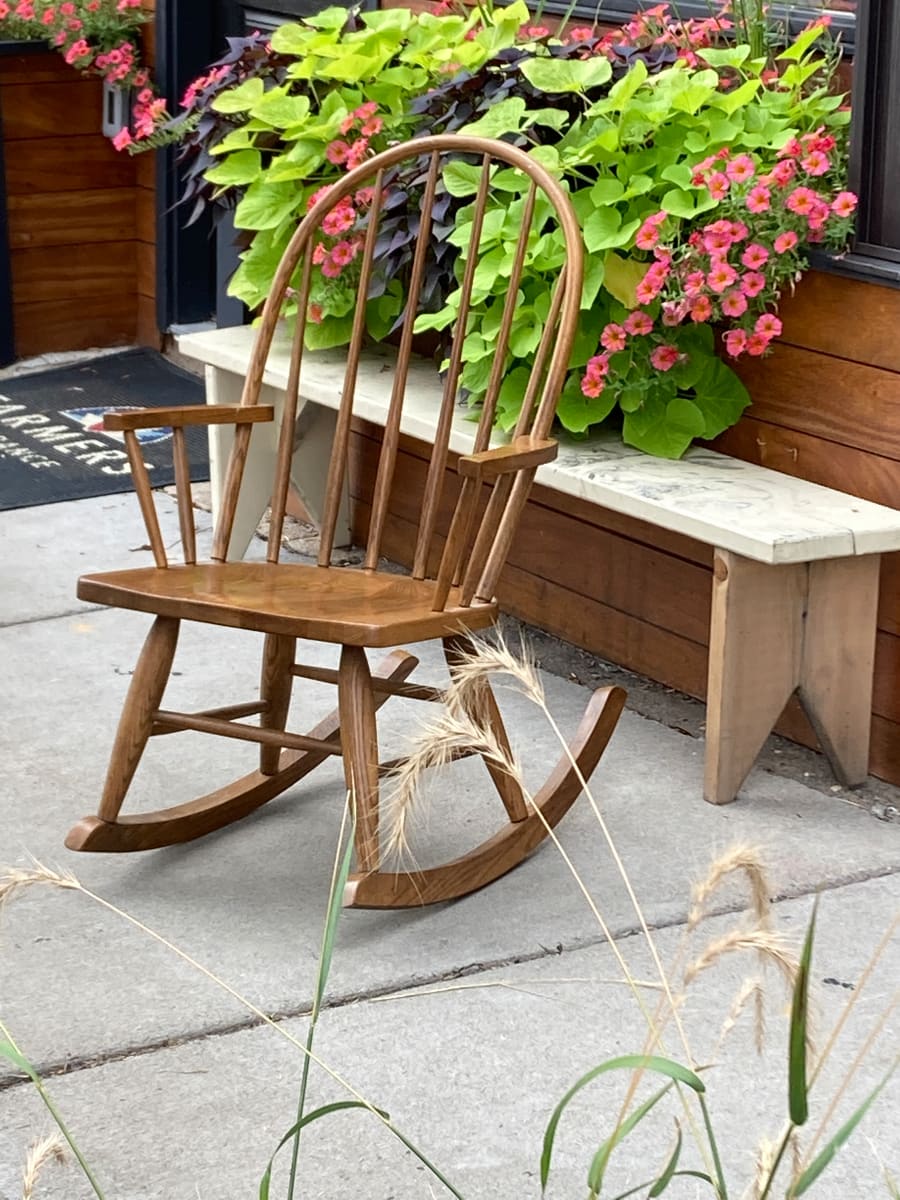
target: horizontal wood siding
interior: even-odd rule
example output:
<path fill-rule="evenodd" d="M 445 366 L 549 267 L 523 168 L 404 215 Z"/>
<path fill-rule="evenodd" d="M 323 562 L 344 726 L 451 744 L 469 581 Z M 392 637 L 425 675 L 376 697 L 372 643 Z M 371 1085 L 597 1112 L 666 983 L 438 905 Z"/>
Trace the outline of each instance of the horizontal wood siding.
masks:
<path fill-rule="evenodd" d="M 155 289 L 154 222 L 148 216 L 148 200 L 152 208 L 153 156 L 147 156 L 147 167 L 115 149 L 101 133 L 101 82 L 81 77 L 55 53 L 0 57 L 0 111 L 3 119 L 16 355 L 24 358 L 46 352 L 133 343 L 138 333 L 140 301 L 148 298 L 152 309 Z M 157 340 L 154 316 L 147 340 Z"/>

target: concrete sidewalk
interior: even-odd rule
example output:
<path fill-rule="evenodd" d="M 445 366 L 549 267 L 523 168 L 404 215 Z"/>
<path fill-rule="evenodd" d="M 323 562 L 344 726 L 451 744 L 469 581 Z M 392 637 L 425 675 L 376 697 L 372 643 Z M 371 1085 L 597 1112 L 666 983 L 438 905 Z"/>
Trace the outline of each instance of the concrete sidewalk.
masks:
<path fill-rule="evenodd" d="M 87 609 L 73 598 L 79 572 L 150 562 L 135 501 L 127 495 L 0 513 L 3 583 L 0 593 L 0 659 L 8 686 L 3 727 L 2 864 L 24 864 L 29 853 L 67 870 L 214 970 L 295 1037 L 305 1034 L 344 786 L 339 764 L 327 764 L 291 793 L 243 822 L 193 844 L 140 856 L 74 856 L 61 847 L 66 828 L 94 808 L 116 719 L 147 621 L 139 615 Z M 462 902 L 420 911 L 344 913 L 318 1046 L 323 1059 L 378 1105 L 436 1162 L 467 1199 L 539 1196 L 540 1137 L 553 1106 L 576 1077 L 606 1057 L 640 1050 L 644 1023 L 604 936 L 558 853 L 548 844 L 515 873 Z M 0 934 L 0 1015 L 42 1073 L 111 1200 L 254 1197 L 269 1155 L 292 1120 L 302 1054 L 175 955 L 81 895 L 36 887 L 4 913 Z M 818 758 L 801 750 L 763 760 L 781 771 L 757 769 L 735 804 L 717 810 L 701 801 L 702 742 L 684 734 L 686 703 L 641 683 L 632 692 L 656 720 L 628 711 L 592 782 L 665 961 L 682 945 L 691 883 L 735 840 L 765 845 L 777 927 L 798 939 L 817 890 L 824 894 L 814 974 L 823 1036 L 900 905 L 900 823 L 876 819 L 900 808 L 895 790 L 875 782 L 858 802 L 827 783 Z M 759 1136 L 777 1136 L 785 1110 L 784 992 L 769 978 L 770 1050 L 757 1061 L 746 1015 L 707 1084 L 737 1198 L 751 1173 Z M 354 1192 L 378 1200 L 448 1195 L 372 1116 L 353 1111 L 328 1118 L 305 1133 L 300 1195 L 327 1200 Z M 188 629 L 169 697 L 174 707 L 246 699 L 256 689 L 260 639 L 225 629 Z M 561 837 L 636 975 L 651 980 L 652 968 L 634 911 L 587 803 L 582 799 L 561 825 Z M 188 734 L 152 745 L 133 803 L 184 801 L 246 768 L 248 747 Z M 878 1156 L 900 1178 L 899 1082 L 894 1080 L 811 1196 L 889 1197 Z M 596 1083 L 563 1119 L 549 1197 L 583 1196 L 590 1157 L 612 1127 L 625 1082 Z M 437 855 L 479 840 L 498 820 L 487 808 L 480 765 L 470 762 L 434 790 L 421 843 Z M 49 1123 L 33 1090 L 0 1062 L 0 1199 L 17 1199 L 26 1147 Z M 752 968 L 736 958 L 719 963 L 691 990 L 684 1016 L 697 1061 L 707 1062 L 734 995 Z M 900 979 L 900 947 L 896 938 L 857 1007 L 818 1090 L 811 1127 Z M 538 639 L 550 707 L 567 732 L 575 727 L 589 694 L 568 675 L 602 677 L 606 668 Z M 655 1137 L 637 1131 L 615 1155 L 610 1196 L 653 1176 L 665 1162 L 678 1103 L 665 1101 Z M 528 774 L 539 782 L 559 753 L 542 715 L 516 695 L 502 701 Z M 900 1033 L 896 1013 L 830 1124 L 835 1128 L 878 1077 Z M 75 1200 L 92 1193 L 75 1168 L 53 1167 L 35 1194 Z M 695 946 L 732 928 L 745 893 L 734 884 L 716 894 L 715 916 Z M 384 747 L 399 753 L 411 726 L 411 705 L 396 701 L 381 713 Z M 333 704 L 328 688 L 299 686 L 293 727 L 309 726 Z M 316 1102 L 344 1096 L 324 1074 L 313 1072 Z M 704 1195 L 697 1180 L 681 1179 L 666 1192 L 676 1198 Z M 434 651 L 423 648 L 424 677 L 442 677 Z M 164 496 L 166 531 L 176 538 L 175 506 Z M 685 1058 L 672 1030 L 665 1049 Z M 682 1165 L 702 1165 L 692 1149 Z"/>

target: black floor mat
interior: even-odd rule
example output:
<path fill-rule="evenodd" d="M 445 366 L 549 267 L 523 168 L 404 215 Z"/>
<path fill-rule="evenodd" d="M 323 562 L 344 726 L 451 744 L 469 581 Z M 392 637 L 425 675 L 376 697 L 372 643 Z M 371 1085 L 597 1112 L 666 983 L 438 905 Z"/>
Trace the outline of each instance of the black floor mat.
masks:
<path fill-rule="evenodd" d="M 102 431 L 102 414 L 111 409 L 153 408 L 205 403 L 203 380 L 175 367 L 152 349 L 136 349 L 0 382 L 0 510 L 131 491 L 131 474 L 121 434 Z M 153 487 L 167 486 L 174 481 L 171 429 L 158 428 L 138 431 Z M 192 481 L 209 479 L 207 429 L 202 427 L 186 430 Z"/>

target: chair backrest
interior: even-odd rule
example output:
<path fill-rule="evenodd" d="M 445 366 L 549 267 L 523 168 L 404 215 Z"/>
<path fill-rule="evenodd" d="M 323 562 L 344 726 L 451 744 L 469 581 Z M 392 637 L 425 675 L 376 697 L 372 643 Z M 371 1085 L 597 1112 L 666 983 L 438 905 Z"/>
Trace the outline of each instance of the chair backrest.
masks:
<path fill-rule="evenodd" d="M 377 471 L 368 501 L 370 514 L 364 569 L 375 570 L 380 554 L 394 476 L 413 345 L 414 322 L 424 303 L 431 306 L 429 261 L 436 253 L 447 258 L 446 223 L 450 190 L 443 185 L 443 172 L 449 162 L 481 164 L 475 196 L 465 201 L 472 234 L 456 265 L 458 311 L 442 361 L 442 399 L 434 414 L 433 447 L 417 509 L 420 514 L 412 566 L 413 577 L 438 579 L 438 607 L 444 606 L 451 584 L 461 586 L 454 603 L 491 598 L 534 474 L 534 467 L 490 478 L 492 490 L 485 507 L 481 477 L 464 478 L 448 533 L 438 529 L 452 420 L 460 399 L 460 380 L 473 311 L 473 288 L 492 197 L 491 180 L 497 169 L 512 168 L 522 176 L 520 193 L 495 193 L 521 203 L 521 228 L 508 270 L 493 359 L 477 424 L 473 422 L 471 454 L 488 449 L 499 396 L 510 363 L 509 338 L 515 330 L 520 281 L 537 239 L 557 227 L 566 247 L 512 437 L 547 438 L 566 373 L 578 320 L 583 274 L 583 249 L 579 225 L 564 187 L 532 157 L 507 143 L 462 135 L 423 137 L 387 150 L 350 171 L 315 200 L 285 249 L 262 314 L 240 405 L 257 405 L 273 336 L 287 306 L 296 308 L 286 400 L 279 440 L 268 549 L 269 562 L 278 562 L 288 492 L 312 282 L 335 238 L 328 232 L 346 224 L 363 188 L 365 210 L 345 238 L 355 236 L 359 280 L 323 511 L 319 567 L 329 567 L 348 464 L 354 400 L 366 333 L 366 303 L 385 286 L 378 269 L 386 246 L 379 233 L 401 203 L 418 234 L 405 264 L 405 308 L 398 323 L 399 342 Z M 213 545 L 213 559 L 226 557 L 250 434 L 250 424 L 237 428 Z"/>

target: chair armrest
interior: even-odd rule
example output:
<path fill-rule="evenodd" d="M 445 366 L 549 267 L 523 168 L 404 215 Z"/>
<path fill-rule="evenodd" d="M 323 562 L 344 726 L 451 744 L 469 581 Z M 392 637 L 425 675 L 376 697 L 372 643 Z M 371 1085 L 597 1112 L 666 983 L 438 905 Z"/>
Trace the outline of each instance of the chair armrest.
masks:
<path fill-rule="evenodd" d="M 522 435 L 508 444 L 471 455 L 461 456 L 458 461 L 458 474 L 482 480 L 487 480 L 523 469 L 532 468 L 556 459 L 559 444 L 553 439 L 542 439 Z"/>
<path fill-rule="evenodd" d="M 148 428 L 198 426 L 235 423 L 240 424 L 272 421 L 274 417 L 274 407 L 269 405 L 229 406 L 205 405 L 193 405 L 168 408 L 154 408 L 129 412 L 114 412 L 105 414 L 102 427 L 108 431 L 124 431 Z"/>

